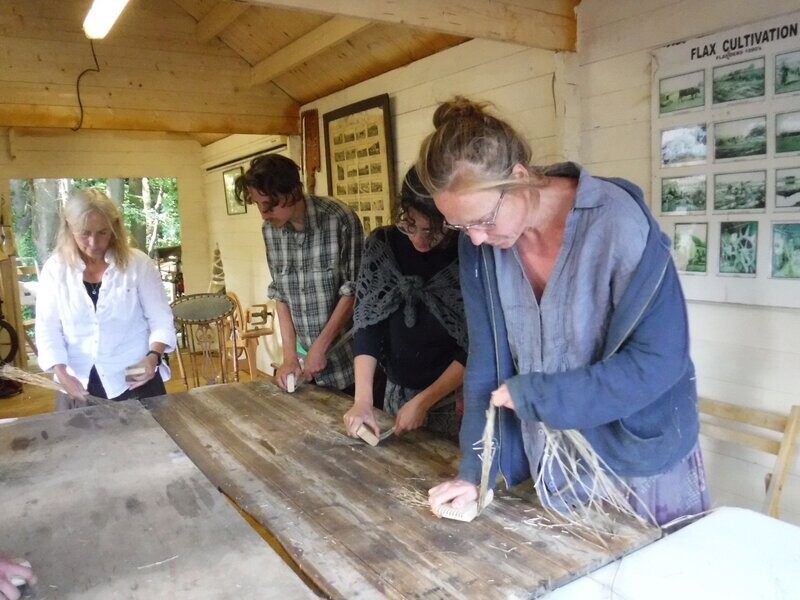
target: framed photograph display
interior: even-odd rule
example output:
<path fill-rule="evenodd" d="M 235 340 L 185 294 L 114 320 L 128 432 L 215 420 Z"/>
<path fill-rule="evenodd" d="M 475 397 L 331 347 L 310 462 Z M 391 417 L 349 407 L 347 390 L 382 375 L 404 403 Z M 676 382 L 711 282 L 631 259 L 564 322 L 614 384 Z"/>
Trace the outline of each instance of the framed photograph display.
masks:
<path fill-rule="evenodd" d="M 378 227 L 392 223 L 393 216 L 394 183 L 392 142 L 388 95 L 384 94 L 346 106 L 323 115 L 328 185 L 331 194 L 349 206 L 359 215 L 366 234 Z"/>
<path fill-rule="evenodd" d="M 666 177 L 661 180 L 661 213 L 681 213 L 698 212 L 705 213 L 707 200 L 706 191 L 707 184 L 705 175 L 693 175 L 681 177 Z"/>
<path fill-rule="evenodd" d="M 776 153 L 796 153 L 800 152 L 800 111 L 796 112 L 777 114 L 775 127 L 776 137 Z"/>
<path fill-rule="evenodd" d="M 788 223 L 774 223 L 772 227 L 772 241 L 771 274 L 773 278 L 788 279 L 800 279 L 800 222 L 790 222 Z"/>
<path fill-rule="evenodd" d="M 222 172 L 223 178 L 224 194 L 227 213 L 229 215 L 245 214 L 247 209 L 247 205 L 238 201 L 235 195 L 235 184 L 236 178 L 243 174 L 243 167 L 239 166 Z"/>
<path fill-rule="evenodd" d="M 704 70 L 662 79 L 659 83 L 659 111 L 663 114 L 703 106 L 705 102 L 705 93 Z"/>
<path fill-rule="evenodd" d="M 800 210 L 800 167 L 792 168 L 776 169 L 775 174 L 775 209 L 789 209 Z"/>
<path fill-rule="evenodd" d="M 678 271 L 688 273 L 707 273 L 708 224 L 704 223 L 676 223 L 673 236 L 673 255 Z"/>
<path fill-rule="evenodd" d="M 800 308 L 800 11 L 665 46 L 652 52 L 651 111 L 652 203 L 662 229 L 672 236 L 672 255 L 688 300 Z"/>
<path fill-rule="evenodd" d="M 744 222 L 721 222 L 720 227 L 720 243 L 719 272 L 727 274 L 752 275 L 756 273 L 757 244 L 758 232 L 758 223 L 754 221 Z"/>
<path fill-rule="evenodd" d="M 766 205 L 766 171 L 754 171 L 752 172 L 743 172 L 719 174 L 714 175 L 714 211 L 721 211 L 764 210 Z"/>
<path fill-rule="evenodd" d="M 767 150 L 766 117 L 757 117 L 745 119 L 715 123 L 714 134 L 714 159 L 723 159 L 765 155 Z"/>
<path fill-rule="evenodd" d="M 761 57 L 756 59 L 713 68 L 713 100 L 714 104 L 764 96 L 765 90 L 765 59 Z"/>
<path fill-rule="evenodd" d="M 705 124 L 691 125 L 661 131 L 661 160 L 662 166 L 681 166 L 697 164 L 705 161 L 707 153 L 707 137 Z"/>
<path fill-rule="evenodd" d="M 779 94 L 795 92 L 800 92 L 800 50 L 777 55 L 775 61 L 775 93 Z"/>

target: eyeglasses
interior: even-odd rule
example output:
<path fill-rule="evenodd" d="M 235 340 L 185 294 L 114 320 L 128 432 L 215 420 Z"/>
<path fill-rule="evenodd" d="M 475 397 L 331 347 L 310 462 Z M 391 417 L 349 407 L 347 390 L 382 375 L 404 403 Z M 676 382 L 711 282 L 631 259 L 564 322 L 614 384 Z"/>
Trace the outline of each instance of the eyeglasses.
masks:
<path fill-rule="evenodd" d="M 444 232 L 440 230 L 436 230 L 428 228 L 420 228 L 415 224 L 413 220 L 409 220 L 408 215 L 401 213 L 396 226 L 399 231 L 408 236 L 413 236 L 419 232 L 430 241 L 434 242 L 440 240 L 444 237 Z"/>
<path fill-rule="evenodd" d="M 486 220 L 468 224 L 453 224 L 446 222 L 444 224 L 444 228 L 456 231 L 463 231 L 467 232 L 472 229 L 479 230 L 487 230 L 493 228 L 496 224 L 497 217 L 505 195 L 505 190 L 502 190 L 500 194 L 499 198 L 490 218 Z"/>

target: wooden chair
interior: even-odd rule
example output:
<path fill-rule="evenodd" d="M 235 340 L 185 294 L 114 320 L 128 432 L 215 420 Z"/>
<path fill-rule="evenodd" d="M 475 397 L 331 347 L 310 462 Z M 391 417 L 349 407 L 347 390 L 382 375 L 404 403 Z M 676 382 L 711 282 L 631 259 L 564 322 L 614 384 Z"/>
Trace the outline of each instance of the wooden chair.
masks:
<path fill-rule="evenodd" d="M 229 324 L 226 336 L 226 347 L 231 356 L 235 355 L 238 361 L 243 355 L 246 359 L 251 380 L 258 379 L 257 359 L 257 347 L 259 339 L 274 332 L 274 314 L 266 304 L 256 304 L 243 311 L 240 300 L 236 294 L 232 292 L 227 293 L 235 305 L 234 315 Z M 236 335 L 233 335 L 235 329 Z"/>
<path fill-rule="evenodd" d="M 701 433 L 711 438 L 742 445 L 775 455 L 776 459 L 772 471 L 765 478 L 766 496 L 762 511 L 778 519 L 780 499 L 792 459 L 797 436 L 800 429 L 800 405 L 793 405 L 788 416 L 770 411 L 744 407 L 729 403 L 701 398 L 699 404 L 701 423 Z"/>
<path fill-rule="evenodd" d="M 200 293 L 181 296 L 171 304 L 177 328 L 185 328 L 187 348 L 183 351 L 179 345 L 176 352 L 184 384 L 189 389 L 183 354 L 187 351 L 192 369 L 195 386 L 229 382 L 229 374 L 225 351 L 227 336 L 230 335 L 235 348 L 237 341 L 236 327 L 229 333 L 228 327 L 236 308 L 232 299 L 223 294 Z M 239 382 L 238 359 L 235 352 L 233 358 L 233 380 Z"/>

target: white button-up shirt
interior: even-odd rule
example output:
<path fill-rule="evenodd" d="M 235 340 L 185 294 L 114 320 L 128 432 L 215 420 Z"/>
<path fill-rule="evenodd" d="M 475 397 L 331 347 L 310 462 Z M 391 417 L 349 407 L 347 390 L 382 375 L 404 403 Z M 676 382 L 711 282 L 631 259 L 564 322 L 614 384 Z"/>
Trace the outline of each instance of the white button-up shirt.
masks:
<path fill-rule="evenodd" d="M 157 269 L 149 257 L 139 250 L 132 249 L 127 268 L 121 271 L 109 251 L 105 258 L 108 266 L 103 275 L 96 310 L 83 283 L 84 263 L 75 268 L 68 266 L 58 254 L 51 256 L 42 268 L 36 306 L 36 337 L 39 367 L 46 371 L 52 370 L 55 365 L 61 364 L 86 387 L 92 366 L 96 368 L 102 384 L 109 398 L 114 398 L 127 390 L 124 373 L 125 368 L 142 360 L 154 342 L 165 343 L 167 352 L 175 349 L 176 337 L 173 316 Z"/>

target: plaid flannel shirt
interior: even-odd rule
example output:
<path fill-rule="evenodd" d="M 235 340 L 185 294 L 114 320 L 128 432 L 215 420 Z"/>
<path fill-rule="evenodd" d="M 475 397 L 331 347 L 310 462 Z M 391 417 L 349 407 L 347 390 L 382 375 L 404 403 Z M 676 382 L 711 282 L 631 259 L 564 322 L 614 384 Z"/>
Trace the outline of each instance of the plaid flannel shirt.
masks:
<path fill-rule="evenodd" d="M 360 264 L 364 238 L 362 226 L 358 217 L 351 209 L 334 199 L 314 196 L 306 196 L 305 230 L 301 232 L 295 231 L 289 223 L 280 228 L 274 228 L 265 221 L 262 227 L 268 265 L 273 278 L 266 292 L 268 296 L 289 306 L 298 341 L 307 350 L 324 328 L 341 296 L 353 295 Z M 352 340 L 328 352 L 326 368 L 315 376 L 316 383 L 340 389 L 353 385 L 354 380 Z M 338 337 L 330 346 L 337 344 Z"/>

